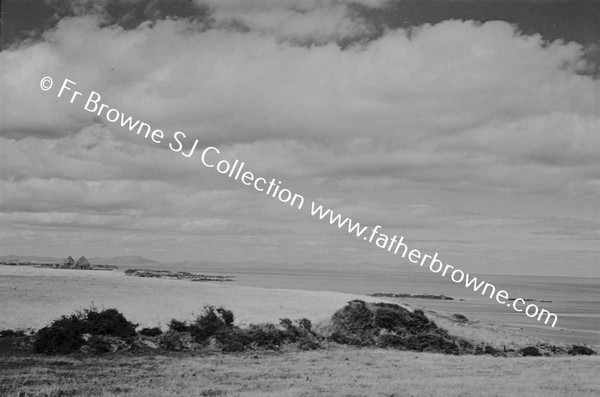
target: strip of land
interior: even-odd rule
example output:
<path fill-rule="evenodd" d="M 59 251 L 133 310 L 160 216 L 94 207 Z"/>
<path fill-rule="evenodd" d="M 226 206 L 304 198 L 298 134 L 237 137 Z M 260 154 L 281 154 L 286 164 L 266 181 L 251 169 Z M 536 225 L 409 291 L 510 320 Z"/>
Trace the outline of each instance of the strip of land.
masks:
<path fill-rule="evenodd" d="M 152 356 L 66 357 L 51 358 L 42 356 L 4 358 L 0 363 L 0 395 L 15 395 L 19 392 L 28 392 L 34 395 L 62 395 L 160 397 L 168 395 L 193 396 L 407 396 L 469 396 L 590 397 L 600 395 L 600 380 L 597 375 L 600 357 L 534 358 L 501 358 L 486 356 L 457 356 L 376 349 L 341 348 L 304 352 L 217 354 L 197 356 L 165 355 Z"/>

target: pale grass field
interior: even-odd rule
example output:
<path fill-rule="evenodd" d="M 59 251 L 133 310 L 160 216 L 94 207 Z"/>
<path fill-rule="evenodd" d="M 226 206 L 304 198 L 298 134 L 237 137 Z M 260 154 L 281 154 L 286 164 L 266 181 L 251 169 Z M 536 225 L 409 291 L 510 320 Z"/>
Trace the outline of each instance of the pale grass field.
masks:
<path fill-rule="evenodd" d="M 166 325 L 172 318 L 187 320 L 192 318 L 193 313 L 199 313 L 204 305 L 224 306 L 235 313 L 237 324 L 268 322 L 278 323 L 281 318 L 287 317 L 293 319 L 305 317 L 317 322 L 328 318 L 338 309 L 344 306 L 348 301 L 359 298 L 368 301 L 382 301 L 375 298 L 332 292 L 272 289 L 239 286 L 232 282 L 227 283 L 197 282 L 125 276 L 122 271 L 98 271 L 46 269 L 23 266 L 0 266 L 0 329 L 31 328 L 39 329 L 62 315 L 90 307 L 92 303 L 100 308 L 118 308 L 129 320 L 144 326 Z"/>
<path fill-rule="evenodd" d="M 8 395 L 21 391 L 56 396 L 131 396 L 139 397 L 188 396 L 450 396 L 494 396 L 571 397 L 600 395 L 600 380 L 598 376 L 600 357 L 554 358 L 496 358 L 488 356 L 448 356 L 437 354 L 340 347 L 328 350 L 305 352 L 223 354 L 200 356 L 154 356 L 142 357 L 116 356 L 105 358 L 50 358 L 39 356 L 24 358 L 4 358 L 0 370 L 0 378 L 13 386 Z"/>

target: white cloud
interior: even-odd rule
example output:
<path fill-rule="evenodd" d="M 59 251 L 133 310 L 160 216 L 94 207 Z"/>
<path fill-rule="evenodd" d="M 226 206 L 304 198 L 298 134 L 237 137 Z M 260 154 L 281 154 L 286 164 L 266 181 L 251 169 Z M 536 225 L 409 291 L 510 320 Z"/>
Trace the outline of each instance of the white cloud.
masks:
<path fill-rule="evenodd" d="M 248 32 L 215 29 L 202 32 L 190 29 L 188 21 L 163 20 L 127 31 L 117 27 L 99 28 L 95 17 L 66 18 L 39 43 L 0 52 L 0 88 L 4 97 L 0 144 L 1 214 L 6 222 L 46 225 L 98 225 L 126 229 L 131 216 L 148 217 L 134 221 L 138 231 L 144 228 L 180 233 L 209 229 L 233 235 L 240 230 L 290 231 L 290 223 L 311 229 L 310 221 L 202 167 L 198 158 L 184 159 L 83 110 L 83 103 L 68 104 L 68 99 L 55 97 L 58 90 L 40 91 L 39 78 L 51 74 L 57 84 L 65 77 L 77 82 L 77 90 L 100 92 L 105 103 L 171 134 L 178 129 L 200 140 L 200 146 L 218 145 L 227 159 L 240 158 L 258 173 L 284 180 L 309 198 L 349 199 L 339 207 L 363 219 L 430 228 L 457 223 L 464 232 L 496 225 L 504 231 L 516 228 L 526 236 L 538 226 L 525 222 L 500 222 L 489 206 L 481 218 L 453 211 L 461 197 L 426 219 L 407 212 L 406 206 L 462 190 L 462 200 L 485 194 L 552 194 L 558 198 L 596 196 L 600 193 L 597 174 L 600 82 L 577 74 L 582 48 L 574 43 L 543 43 L 540 37 L 518 35 L 512 26 L 501 22 L 479 24 L 457 21 L 423 26 L 409 35 L 403 31 L 389 32 L 377 40 L 342 50 L 335 42 L 304 47 L 284 38 L 354 34 L 358 22 L 347 19 L 346 2 L 282 3 L 270 1 L 247 3 L 213 2 L 218 20 L 240 18 L 252 29 Z M 384 203 L 382 213 L 367 207 L 373 200 Z M 408 197 L 405 188 L 429 192 Z M 272 244 L 293 244 L 280 238 Z M 397 217 L 384 214 L 399 210 Z"/>

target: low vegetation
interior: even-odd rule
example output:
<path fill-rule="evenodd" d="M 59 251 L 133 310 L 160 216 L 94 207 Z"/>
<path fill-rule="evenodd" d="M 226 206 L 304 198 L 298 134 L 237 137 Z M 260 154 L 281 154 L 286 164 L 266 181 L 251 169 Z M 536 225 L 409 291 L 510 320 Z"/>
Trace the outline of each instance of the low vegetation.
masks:
<path fill-rule="evenodd" d="M 87 344 L 94 351 L 102 352 L 109 351 L 105 348 L 111 344 L 107 338 L 119 338 L 128 342 L 136 335 L 136 325 L 127 320 L 117 309 L 108 309 L 100 311 L 94 307 L 68 316 L 64 316 L 54 321 L 50 325 L 39 330 L 35 336 L 33 347 L 34 352 L 50 354 L 66 354 L 75 352 Z"/>
<path fill-rule="evenodd" d="M 389 303 L 368 303 L 358 300 L 351 302 L 333 315 L 332 320 L 333 332 L 329 338 L 338 343 L 362 346 L 374 346 L 404 350 L 435 352 L 459 355 L 457 354 L 476 353 L 474 345 L 468 341 L 451 335 L 426 317 L 423 311 L 419 310 L 412 312 L 398 305 Z"/>
<path fill-rule="evenodd" d="M 310 320 L 304 318 L 293 321 L 287 318 L 281 319 L 279 324 L 253 324 L 243 327 L 236 325 L 233 312 L 221 307 L 206 306 L 192 321 L 172 319 L 164 330 L 158 327 L 137 329 L 137 325 L 129 321 L 116 309 L 99 310 L 93 307 L 55 320 L 49 325 L 29 335 L 23 330 L 0 330 L 1 346 L 12 346 L 50 355 L 64 355 L 75 353 L 103 354 L 120 351 L 142 352 L 151 350 L 180 352 L 201 351 L 225 352 L 297 350 L 306 351 L 339 345 L 343 345 L 459 355 L 467 354 L 502 356 L 595 355 L 595 351 L 586 346 L 573 345 L 569 350 L 548 345 L 526 346 L 517 351 L 505 349 L 501 351 L 488 344 L 474 344 L 468 340 L 450 334 L 428 318 L 421 310 L 410 311 L 399 305 L 388 303 L 368 303 L 355 299 L 333 314 L 329 323 L 315 331 Z"/>

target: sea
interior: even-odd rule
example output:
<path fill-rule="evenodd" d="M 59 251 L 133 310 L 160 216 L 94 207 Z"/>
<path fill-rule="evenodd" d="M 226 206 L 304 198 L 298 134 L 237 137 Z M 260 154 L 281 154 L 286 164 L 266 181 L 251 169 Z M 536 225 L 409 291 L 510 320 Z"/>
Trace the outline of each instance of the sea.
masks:
<path fill-rule="evenodd" d="M 410 272 L 398 270 L 339 271 L 292 269 L 277 269 L 204 267 L 193 269 L 197 272 L 234 276 L 237 284 L 255 287 L 329 291 L 366 295 L 376 293 L 430 294 L 450 296 L 453 300 L 442 300 L 411 298 L 403 300 L 413 306 L 450 314 L 457 313 L 465 315 L 468 319 L 497 324 L 520 332 L 545 338 L 555 343 L 583 344 L 600 347 L 600 278 L 592 278 L 509 275 L 477 275 L 479 280 L 484 280 L 508 292 L 510 297 L 528 299 L 539 307 L 556 314 L 558 318 L 555 327 L 545 324 L 507 307 L 460 284 L 456 284 L 448 278 L 427 272 Z"/>

